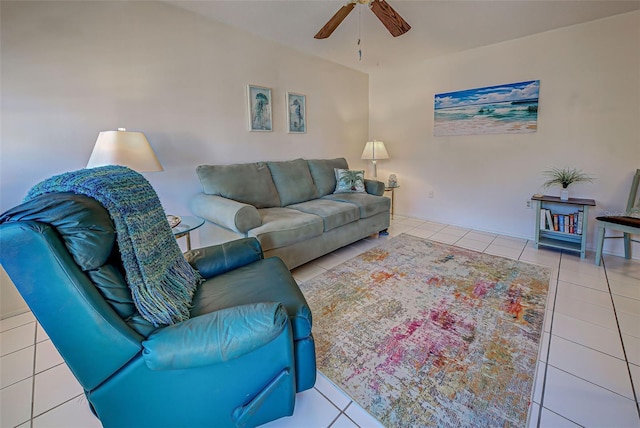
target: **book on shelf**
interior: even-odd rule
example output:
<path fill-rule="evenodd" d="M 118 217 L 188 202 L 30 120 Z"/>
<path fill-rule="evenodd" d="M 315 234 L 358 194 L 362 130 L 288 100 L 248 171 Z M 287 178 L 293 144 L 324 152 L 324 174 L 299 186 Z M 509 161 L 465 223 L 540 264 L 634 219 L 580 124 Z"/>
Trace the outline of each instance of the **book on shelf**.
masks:
<path fill-rule="evenodd" d="M 555 230 L 553 219 L 552 215 L 550 210 L 546 209 L 545 208 L 545 213 L 548 226 L 548 229 L 551 230 Z"/>
<path fill-rule="evenodd" d="M 540 213 L 540 229 L 543 230 L 556 231 L 569 234 L 582 235 L 583 214 L 582 210 L 572 213 L 565 214 L 553 213 L 550 209 L 541 208 Z"/>

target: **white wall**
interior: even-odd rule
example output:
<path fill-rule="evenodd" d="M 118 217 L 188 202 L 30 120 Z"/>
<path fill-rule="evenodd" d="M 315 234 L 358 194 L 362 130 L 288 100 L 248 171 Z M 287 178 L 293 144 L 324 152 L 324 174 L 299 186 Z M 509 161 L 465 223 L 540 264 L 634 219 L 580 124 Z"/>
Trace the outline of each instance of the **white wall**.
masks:
<path fill-rule="evenodd" d="M 541 173 L 551 167 L 578 167 L 598 178 L 593 184 L 579 183 L 570 187 L 570 196 L 596 199 L 597 207 L 591 211 L 588 247 L 593 248 L 595 243 L 593 216 L 611 210 L 624 210 L 632 176 L 640 164 L 640 11 L 617 16 L 425 61 L 411 68 L 381 70 L 370 74 L 370 135 L 385 142 L 392 159 L 379 162 L 379 178 L 396 172 L 401 187 L 396 193 L 396 213 L 404 215 L 533 239 L 535 215 L 533 210 L 525 208 L 525 202 L 535 193 L 559 194 L 559 189 L 545 189 L 540 186 L 545 180 Z M 536 79 L 540 80 L 538 127 L 537 133 L 443 137 L 433 137 L 433 94 Z M 620 254 L 621 244 L 613 240 L 605 248 Z M 635 258 L 640 257 L 640 246 L 635 245 Z"/>
<path fill-rule="evenodd" d="M 189 215 L 188 200 L 202 189 L 194 171 L 197 165 L 305 158 L 346 157 L 352 166 L 365 165 L 359 158 L 368 134 L 368 75 L 272 43 L 161 2 L 49 2 L 1 1 L 0 52 L 1 53 L 0 212 L 18 204 L 32 185 L 48 176 L 85 167 L 99 131 L 122 127 L 144 131 L 164 167 L 165 172 L 144 174 L 157 191 L 167 213 Z M 246 86 L 249 82 L 273 88 L 274 133 L 252 133 L 247 130 Z M 286 134 L 285 91 L 307 94 L 308 134 Z M 13 310 L 4 306 L 6 280 L 3 280 L 3 315 Z M 195 233 L 194 246 L 200 241 Z"/>
<path fill-rule="evenodd" d="M 188 199 L 201 189 L 194 168 L 203 163 L 219 164 L 265 160 L 344 156 L 356 165 L 368 132 L 368 75 L 272 43 L 161 2 L 19 2 L 2 1 L 1 5 L 2 161 L 2 189 L 0 209 L 5 210 L 20 202 L 31 185 L 53 174 L 85 167 L 99 131 L 120 128 L 144 131 L 166 171 L 144 175 L 154 184 L 167 211 L 177 214 L 188 214 Z M 246 86 L 249 82 L 273 88 L 274 133 L 247 132 Z M 307 94 L 308 134 L 286 134 L 285 91 Z"/>

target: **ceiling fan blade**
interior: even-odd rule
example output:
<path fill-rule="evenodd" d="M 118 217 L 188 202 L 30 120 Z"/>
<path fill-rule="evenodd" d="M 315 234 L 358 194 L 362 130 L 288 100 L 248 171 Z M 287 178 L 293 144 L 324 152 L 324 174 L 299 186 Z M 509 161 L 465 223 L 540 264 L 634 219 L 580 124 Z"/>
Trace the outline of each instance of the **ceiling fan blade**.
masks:
<path fill-rule="evenodd" d="M 372 11 L 389 31 L 394 38 L 404 34 L 410 30 L 411 26 L 384 0 L 374 0 L 369 4 Z"/>
<path fill-rule="evenodd" d="M 336 13 L 322 28 L 313 38 L 320 39 L 328 38 L 346 17 L 353 9 L 355 7 L 355 3 L 349 3 L 340 8 Z"/>

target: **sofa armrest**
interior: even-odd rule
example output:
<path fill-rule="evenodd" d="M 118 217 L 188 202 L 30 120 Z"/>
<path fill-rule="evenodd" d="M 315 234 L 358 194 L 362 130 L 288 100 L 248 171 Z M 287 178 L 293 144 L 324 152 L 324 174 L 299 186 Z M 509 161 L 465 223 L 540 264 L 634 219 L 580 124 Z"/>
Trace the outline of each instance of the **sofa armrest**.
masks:
<path fill-rule="evenodd" d="M 257 239 L 253 238 L 243 238 L 220 244 L 188 251 L 184 255 L 186 260 L 206 279 L 213 277 L 249 264 L 264 258 L 262 249 Z"/>
<path fill-rule="evenodd" d="M 279 303 L 259 303 L 228 308 L 202 315 L 156 331 L 150 335 L 148 339 L 142 342 L 143 350 L 142 355 L 147 366 L 152 370 L 164 370 L 185 369 L 205 366 L 228 361 L 249 353 L 272 341 L 287 327 L 289 320 L 285 308 Z"/>
<path fill-rule="evenodd" d="M 385 188 L 385 184 L 383 182 L 375 180 L 367 179 L 365 179 L 365 188 L 367 193 L 370 194 L 378 196 L 382 196 L 384 193 Z"/>
<path fill-rule="evenodd" d="M 262 225 L 262 219 L 256 207 L 219 196 L 199 193 L 190 200 L 190 210 L 197 216 L 216 224 L 239 233 L 246 234 L 249 230 Z"/>

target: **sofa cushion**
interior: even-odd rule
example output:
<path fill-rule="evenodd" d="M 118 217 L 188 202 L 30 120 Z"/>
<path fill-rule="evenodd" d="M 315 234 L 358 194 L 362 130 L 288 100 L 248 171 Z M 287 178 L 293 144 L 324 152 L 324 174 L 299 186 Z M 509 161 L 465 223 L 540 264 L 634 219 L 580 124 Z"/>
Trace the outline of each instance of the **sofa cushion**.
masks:
<path fill-rule="evenodd" d="M 325 232 L 344 225 L 351 222 L 356 221 L 360 218 L 359 208 L 353 204 L 325 199 L 317 199 L 305 202 L 288 206 L 287 208 L 294 209 L 305 213 L 317 215 L 322 218 Z"/>
<path fill-rule="evenodd" d="M 317 197 L 317 192 L 306 161 L 302 159 L 294 159 L 296 160 L 277 162 L 268 162 L 267 164 L 271 172 L 272 178 L 279 195 L 281 206 L 285 206 L 296 203 L 308 201 Z"/>
<path fill-rule="evenodd" d="M 334 193 L 364 193 L 365 189 L 364 170 L 352 170 L 335 168 L 336 186 Z"/>
<path fill-rule="evenodd" d="M 360 211 L 360 218 L 366 218 L 382 212 L 390 212 L 390 199 L 386 197 L 370 195 L 366 193 L 341 193 L 337 194 L 333 194 L 325 196 L 323 198 L 337 201 L 346 202 L 356 205 Z"/>
<path fill-rule="evenodd" d="M 196 171 L 202 185 L 204 193 L 228 198 L 260 208 L 280 207 L 280 200 L 268 166 L 264 163 L 247 163 L 245 164 L 219 165 L 201 165 L 197 167 Z"/>
<path fill-rule="evenodd" d="M 335 159 L 319 159 L 307 160 L 310 172 L 318 193 L 318 197 L 320 197 L 333 193 L 336 187 L 335 168 L 348 169 L 348 164 L 345 158 L 337 158 Z"/>
<path fill-rule="evenodd" d="M 294 340 L 306 338 L 311 334 L 312 319 L 311 312 L 303 295 L 295 281 L 280 258 L 267 258 L 214 277 L 201 284 L 194 296 L 192 302 L 191 316 L 194 317 L 222 309 L 240 305 L 264 302 L 279 302 L 284 305 L 291 321 Z"/>
<path fill-rule="evenodd" d="M 262 246 L 263 251 L 287 246 L 294 243 L 321 235 L 324 229 L 323 221 L 321 217 L 286 208 L 267 208 L 259 210 L 262 220 L 262 225 L 249 231 L 249 236 L 257 238 Z"/>

